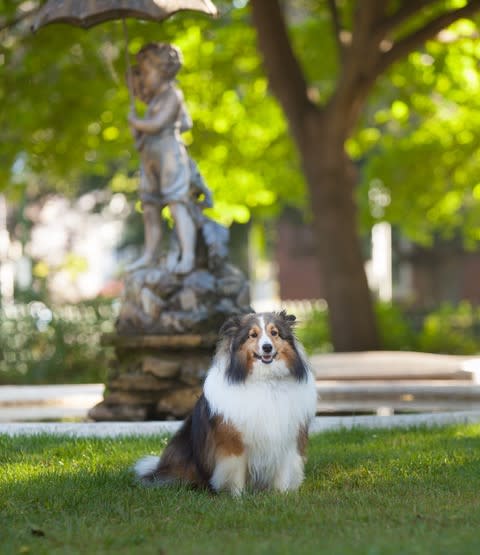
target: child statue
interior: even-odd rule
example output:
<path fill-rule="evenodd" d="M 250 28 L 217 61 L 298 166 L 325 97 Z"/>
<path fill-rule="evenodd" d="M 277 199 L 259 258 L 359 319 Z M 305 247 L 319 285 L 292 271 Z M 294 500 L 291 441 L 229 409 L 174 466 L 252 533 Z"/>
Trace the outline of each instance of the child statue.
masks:
<path fill-rule="evenodd" d="M 135 94 L 148 105 L 145 116 L 141 119 L 131 112 L 128 119 L 134 134 L 142 162 L 140 189 L 140 197 L 142 201 L 145 232 L 145 246 L 143 256 L 129 267 L 130 271 L 155 264 L 159 252 L 162 233 L 161 211 L 165 206 L 169 207 L 173 219 L 180 252 L 169 271 L 179 274 L 186 274 L 193 270 L 195 262 L 195 253 L 197 229 L 194 212 L 199 210 L 199 206 L 192 208 L 192 186 L 197 189 L 196 197 L 204 196 L 202 207 L 212 205 L 210 192 L 203 182 L 194 162 L 190 159 L 179 134 L 193 126 L 185 105 L 182 92 L 176 85 L 174 79 L 182 64 L 181 50 L 170 44 L 161 43 L 147 45 L 139 51 L 133 77 Z"/>
<path fill-rule="evenodd" d="M 247 282 L 241 271 L 228 262 L 228 229 L 204 215 L 203 208 L 212 206 L 211 193 L 181 139 L 181 133 L 193 127 L 181 92 L 174 80 L 182 64 L 180 51 L 171 44 L 147 44 L 137 55 L 137 65 L 133 68 L 132 83 L 135 95 L 148 106 L 143 118 L 130 113 L 129 120 L 141 158 L 141 172 L 139 194 L 142 202 L 145 231 L 144 254 L 127 269 L 123 302 L 116 326 L 120 334 L 138 334 L 204 333 L 208 330 L 216 330 L 225 314 L 250 312 Z M 167 252 L 162 252 L 162 208 L 169 207 L 175 224 Z"/>

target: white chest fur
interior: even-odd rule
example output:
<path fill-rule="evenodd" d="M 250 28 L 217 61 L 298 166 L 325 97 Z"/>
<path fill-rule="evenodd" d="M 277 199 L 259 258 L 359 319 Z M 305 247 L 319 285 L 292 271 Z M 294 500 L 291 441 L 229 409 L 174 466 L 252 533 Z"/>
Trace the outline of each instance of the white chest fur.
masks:
<path fill-rule="evenodd" d="M 247 451 L 247 462 L 250 474 L 255 481 L 270 482 L 285 457 L 292 451 L 296 452 L 298 435 L 301 428 L 308 425 L 315 414 L 316 406 L 316 388 L 312 374 L 309 372 L 307 380 L 300 382 L 288 375 L 282 362 L 274 362 L 268 366 L 258 361 L 259 368 L 244 383 L 230 384 L 225 377 L 222 361 L 218 361 L 210 371 L 204 384 L 204 393 L 213 414 L 218 414 L 231 423 L 240 431 Z"/>

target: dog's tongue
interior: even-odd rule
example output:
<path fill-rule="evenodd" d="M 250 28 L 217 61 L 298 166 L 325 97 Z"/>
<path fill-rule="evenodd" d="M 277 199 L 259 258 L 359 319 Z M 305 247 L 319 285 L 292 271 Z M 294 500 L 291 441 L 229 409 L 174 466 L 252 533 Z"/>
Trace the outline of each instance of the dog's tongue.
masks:
<path fill-rule="evenodd" d="M 272 361 L 273 357 L 273 356 L 269 354 L 266 354 L 262 356 L 262 361 L 268 363 Z"/>

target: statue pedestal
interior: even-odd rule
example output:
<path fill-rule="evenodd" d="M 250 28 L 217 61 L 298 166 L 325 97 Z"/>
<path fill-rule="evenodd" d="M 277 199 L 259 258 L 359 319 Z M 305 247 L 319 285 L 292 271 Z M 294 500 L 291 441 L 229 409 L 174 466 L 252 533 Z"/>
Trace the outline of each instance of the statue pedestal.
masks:
<path fill-rule="evenodd" d="M 183 418 L 190 412 L 201 393 L 204 378 L 211 364 L 217 340 L 217 331 L 228 316 L 250 312 L 248 283 L 242 272 L 230 264 L 226 263 L 214 269 L 200 268 L 185 276 L 170 273 L 166 270 L 155 268 L 140 269 L 129 273 L 125 279 L 125 292 L 122 306 L 116 324 L 117 333 L 103 335 L 102 344 L 115 347 L 115 354 L 103 401 L 89 411 L 89 418 L 100 421 L 135 421 Z"/>
<path fill-rule="evenodd" d="M 183 418 L 190 412 L 201 393 L 204 378 L 211 364 L 217 338 L 216 334 L 148 335 L 129 336 L 117 334 L 107 334 L 102 337 L 102 344 L 115 347 L 116 358 L 112 364 L 112 369 L 103 401 L 92 408 L 89 412 L 89 418 L 98 421 L 138 421 L 174 418 Z"/>

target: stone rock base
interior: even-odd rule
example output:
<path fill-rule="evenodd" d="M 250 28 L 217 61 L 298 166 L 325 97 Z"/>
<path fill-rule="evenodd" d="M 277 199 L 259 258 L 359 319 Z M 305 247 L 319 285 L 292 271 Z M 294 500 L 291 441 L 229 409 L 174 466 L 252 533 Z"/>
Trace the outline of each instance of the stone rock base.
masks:
<path fill-rule="evenodd" d="M 88 417 L 96 421 L 133 421 L 182 419 L 191 411 L 202 390 L 203 381 L 211 364 L 217 338 L 215 334 L 201 335 L 177 335 L 125 336 L 110 334 L 102 337 L 102 344 L 115 347 L 115 354 L 103 401 L 90 409 Z"/>
<path fill-rule="evenodd" d="M 117 333 L 123 336 L 140 335 L 201 334 L 208 330 L 217 330 L 227 317 L 251 312 L 250 302 L 249 285 L 243 273 L 232 264 L 226 263 L 212 270 L 197 269 L 186 275 L 175 274 L 161 268 L 142 268 L 128 273 L 125 277 L 125 288 L 120 311 L 116 324 Z"/>

